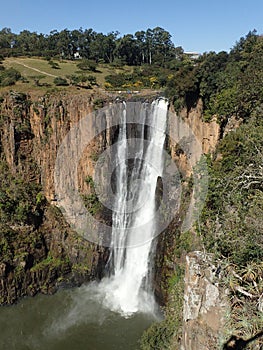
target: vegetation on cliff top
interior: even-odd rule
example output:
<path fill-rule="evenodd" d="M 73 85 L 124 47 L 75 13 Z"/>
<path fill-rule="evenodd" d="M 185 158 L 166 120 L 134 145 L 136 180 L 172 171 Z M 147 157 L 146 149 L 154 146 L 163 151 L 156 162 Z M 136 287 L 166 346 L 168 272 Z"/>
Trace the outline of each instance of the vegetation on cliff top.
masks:
<path fill-rule="evenodd" d="M 3 61 L 0 65 L 0 85 L 4 86 L 14 84 L 19 81 L 18 87 L 22 84 L 23 89 L 41 88 L 45 90 L 59 86 L 66 87 L 91 88 L 98 86 L 107 90 L 122 90 L 161 89 L 165 91 L 177 110 L 183 107 L 191 108 L 201 96 L 204 106 L 204 120 L 210 120 L 213 115 L 217 115 L 220 122 L 224 123 L 229 116 L 234 115 L 245 118 L 249 116 L 253 108 L 257 106 L 262 97 L 263 64 L 262 60 L 263 48 L 263 37 L 256 34 L 255 30 L 239 40 L 228 53 L 223 51 L 218 53 L 212 52 L 205 53 L 194 59 L 183 51 L 182 47 L 175 47 L 170 34 L 162 28 L 158 27 L 144 31 L 138 31 L 134 34 L 128 34 L 121 37 L 116 31 L 106 35 L 98 33 L 91 29 L 53 31 L 48 35 L 33 33 L 25 30 L 18 34 L 14 34 L 9 28 L 3 28 L 0 32 L 0 54 Z"/>

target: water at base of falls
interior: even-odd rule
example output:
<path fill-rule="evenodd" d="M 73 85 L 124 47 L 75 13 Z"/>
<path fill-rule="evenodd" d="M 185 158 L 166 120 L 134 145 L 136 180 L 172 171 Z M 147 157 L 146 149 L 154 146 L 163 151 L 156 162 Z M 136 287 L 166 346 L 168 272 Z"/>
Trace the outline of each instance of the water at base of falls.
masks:
<path fill-rule="evenodd" d="M 97 283 L 93 282 L 82 287 L 65 290 L 61 290 L 54 295 L 50 296 L 38 295 L 36 297 L 23 299 L 16 305 L 12 306 L 5 306 L 0 308 L 0 328 L 1 332 L 0 341 L 0 349 L 17 350 L 115 350 L 134 350 L 139 349 L 139 340 L 144 330 L 148 328 L 155 320 L 151 315 L 147 314 L 137 313 L 128 318 L 123 318 L 120 314 L 105 307 L 102 301 L 103 295 L 97 293 L 99 289 Z"/>

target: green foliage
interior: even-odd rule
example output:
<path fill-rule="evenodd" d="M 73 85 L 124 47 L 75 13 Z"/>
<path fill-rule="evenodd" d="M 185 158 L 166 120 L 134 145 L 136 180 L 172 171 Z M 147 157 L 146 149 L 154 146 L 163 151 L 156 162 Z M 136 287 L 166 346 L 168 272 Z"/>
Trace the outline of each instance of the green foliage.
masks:
<path fill-rule="evenodd" d="M 77 51 L 82 58 L 77 65 L 82 72 L 89 71 L 96 72 L 98 62 L 108 63 L 115 67 L 121 68 L 123 65 L 127 65 L 140 67 L 139 71 L 123 76 L 117 71 L 106 80 L 106 88 L 123 88 L 128 89 L 144 87 L 157 89 L 166 87 L 166 91 L 177 111 L 186 106 L 189 110 L 194 105 L 200 96 L 204 103 L 205 119 L 209 120 L 214 113 L 220 116 L 234 114 L 246 116 L 255 108 L 263 97 L 262 84 L 262 64 L 263 39 L 254 32 L 250 32 L 235 45 L 229 54 L 225 52 L 211 52 L 203 54 L 198 60 L 194 60 L 185 55 L 181 47 L 175 47 L 171 40 L 171 34 L 161 27 L 149 28 L 145 31 L 138 31 L 134 34 L 126 34 L 120 37 L 118 32 L 111 32 L 106 35 L 98 33 L 91 29 L 85 30 L 71 30 L 65 29 L 59 32 L 55 30 L 46 35 L 24 30 L 18 34 L 13 34 L 9 28 L 3 28 L 0 32 L 0 56 L 31 56 L 35 55 L 46 57 L 51 67 L 55 69 L 61 68 L 52 58 L 74 59 Z M 14 84 L 18 77 L 12 71 L 6 72 L 0 64 L 0 85 L 5 86 Z M 80 79 L 72 76 L 70 84 L 88 87 L 96 84 L 95 79 L 90 76 L 84 82 L 85 76 Z M 89 85 L 82 84 L 89 80 Z"/>
<path fill-rule="evenodd" d="M 75 74 L 71 75 L 67 75 L 66 77 L 69 81 L 70 85 L 76 85 L 78 84 L 80 80 L 78 75 L 74 75 Z"/>
<path fill-rule="evenodd" d="M 102 98 L 98 98 L 93 101 L 95 111 L 97 109 L 103 108 L 102 107 L 104 106 L 105 100 Z M 97 155 L 94 154 L 93 157 L 94 155 L 94 161 L 98 160 L 97 159 Z"/>
<path fill-rule="evenodd" d="M 184 253 L 187 253 L 193 250 L 195 242 L 194 240 L 193 233 L 189 231 L 185 231 L 177 235 L 175 246 L 175 253 L 178 258 Z"/>
<path fill-rule="evenodd" d="M 29 224 L 37 225 L 41 219 L 41 215 L 42 209 L 45 203 L 45 199 L 43 195 L 40 195 L 41 186 L 35 182 L 27 181 L 18 175 L 15 177 L 11 174 L 7 165 L 4 161 L 0 161 L 0 181 L 1 185 L 0 190 L 0 220 L 2 223 L 15 224 L 20 224 L 24 225 Z"/>
<path fill-rule="evenodd" d="M 263 257 L 263 247 L 261 239 L 263 233 L 260 219 L 263 196 L 262 187 L 263 179 L 262 170 L 262 160 L 263 148 L 261 137 L 263 130 L 262 116 L 260 115 L 256 118 L 250 119 L 248 123 L 243 125 L 234 132 L 227 135 L 221 142 L 217 151 L 220 156 L 220 160 L 215 161 L 210 168 L 210 179 L 208 196 L 205 209 L 203 213 L 203 224 L 202 232 L 205 236 L 205 243 L 209 250 L 213 250 L 238 265 L 244 265 L 251 261 L 260 261 Z"/>
<path fill-rule="evenodd" d="M 241 115 L 242 117 L 246 117 L 253 112 L 254 109 L 262 103 L 263 97 L 262 82 L 262 71 L 263 65 L 262 61 L 263 45 L 262 37 L 258 36 L 254 33 L 249 33 L 245 39 L 241 38 L 240 42 L 231 51 L 226 62 L 223 63 L 220 70 L 216 71 L 213 79 L 213 86 L 210 85 L 210 90 L 204 93 L 206 106 L 210 113 L 229 116 L 230 115 Z"/>
<path fill-rule="evenodd" d="M 3 225 L 1 222 L 0 227 L 0 253 L 1 261 L 5 262 L 12 258 L 13 252 L 12 248 L 11 243 L 14 239 L 16 235 L 15 234 L 15 233 L 11 228 L 6 225 Z"/>
<path fill-rule="evenodd" d="M 96 85 L 97 83 L 96 77 L 93 75 L 89 75 L 88 74 L 87 79 L 90 83 L 92 85 Z"/>
<path fill-rule="evenodd" d="M 114 63 L 121 66 L 125 64 L 131 65 L 154 64 L 165 67 L 173 60 L 180 57 L 182 48 L 175 48 L 172 42 L 170 33 L 160 27 L 156 27 L 152 29 L 149 28 L 145 31 L 138 31 L 134 34 L 127 34 L 119 38 L 119 32 L 111 32 L 106 35 L 102 33 L 98 33 L 91 29 L 81 30 L 71 30 L 65 29 L 59 32 L 54 29 L 49 35 L 39 34 L 25 30 L 17 34 L 12 33 L 10 29 L 4 28 L 0 33 L 0 53 L 4 56 L 42 56 L 52 63 L 51 57 L 67 59 L 75 59 L 76 52 L 83 58 L 83 62 L 88 61 L 92 62 L 88 70 L 95 71 L 94 62 Z M 79 68 L 87 71 L 87 66 L 84 64 Z M 53 68 L 59 68 L 54 66 Z"/>
<path fill-rule="evenodd" d="M 226 316 L 225 335 L 225 340 L 229 339 L 230 336 L 234 334 L 244 339 L 248 339 L 252 337 L 263 329 L 263 320 L 262 313 L 260 309 L 260 301 L 263 291 L 263 265 L 262 262 L 259 264 L 253 263 L 240 267 L 228 264 L 225 266 L 223 271 L 224 275 L 223 282 L 228 291 L 231 308 Z M 249 346 L 246 348 L 250 350 L 256 349 L 260 349 L 260 344 L 262 347 L 262 338 L 257 341 L 255 341 Z"/>
<path fill-rule="evenodd" d="M 77 67 L 82 70 L 85 71 L 89 71 L 96 72 L 97 65 L 96 62 L 89 60 L 82 60 L 81 62 L 77 64 Z"/>
<path fill-rule="evenodd" d="M 184 274 L 184 269 L 180 264 L 176 265 L 175 270 L 168 280 L 168 288 L 171 292 L 172 293 L 174 289 L 178 287 L 179 284 L 183 282 Z"/>
<path fill-rule="evenodd" d="M 70 85 L 73 85 L 85 88 L 91 88 L 92 86 L 97 84 L 97 81 L 95 76 L 91 75 L 79 74 L 81 75 L 68 75 L 66 76 L 69 81 Z"/>
<path fill-rule="evenodd" d="M 48 60 L 48 62 L 51 67 L 51 68 L 56 69 L 60 69 L 60 67 L 58 63 L 53 61 L 54 60 Z"/>
<path fill-rule="evenodd" d="M 206 106 L 210 96 L 217 91 L 218 84 L 218 80 L 221 72 L 225 69 L 227 62 L 228 58 L 228 54 L 224 51 L 217 54 L 213 52 L 207 53 L 209 54 L 204 54 L 198 67 L 196 70 L 196 73 L 199 78 L 199 85 L 200 93 Z"/>
<path fill-rule="evenodd" d="M 101 210 L 102 206 L 100 202 L 98 197 L 97 197 L 96 193 L 91 193 L 87 195 L 82 195 L 82 198 L 84 202 L 84 204 L 90 214 L 94 215 L 98 213 Z"/>
<path fill-rule="evenodd" d="M 171 349 L 172 345 L 174 349 L 176 345 L 179 349 L 180 338 L 181 340 L 182 326 L 183 298 L 184 280 L 184 267 L 177 265 L 175 270 L 168 280 L 169 290 L 169 299 L 168 303 L 165 308 L 164 319 L 160 322 L 155 323 L 148 329 L 144 332 L 140 340 L 140 348 L 143 350 L 160 350 Z"/>
<path fill-rule="evenodd" d="M 106 83 L 111 84 L 109 85 L 115 88 L 121 88 L 126 82 L 130 80 L 130 76 L 126 75 L 123 73 L 118 73 L 120 74 L 109 75 L 105 77 L 105 79 Z"/>
<path fill-rule="evenodd" d="M 85 206 L 89 212 L 90 214 L 94 215 L 98 213 L 102 209 L 102 205 L 96 193 L 95 188 L 94 180 L 93 180 L 92 176 L 88 175 L 85 180 L 86 183 L 89 187 L 89 193 L 87 194 L 83 194 L 82 197 Z"/>
<path fill-rule="evenodd" d="M 44 79 L 46 77 L 43 75 L 37 75 L 35 76 L 31 76 L 32 80 L 33 79 L 35 87 L 36 86 L 41 86 L 40 80 Z"/>
<path fill-rule="evenodd" d="M 256 334 L 262 327 L 262 316 L 259 311 L 258 301 L 263 291 L 263 282 L 262 278 L 263 268 L 262 264 L 263 256 L 263 222 L 262 218 L 263 196 L 263 175 L 262 171 L 263 149 L 262 139 L 263 127 L 262 111 L 258 111 L 257 115 L 252 116 L 235 131 L 231 132 L 220 142 L 215 159 L 210 165 L 210 180 L 208 196 L 201 220 L 200 230 L 206 249 L 213 253 L 220 261 L 222 269 L 224 287 L 229 291 L 229 301 L 231 306 L 226 326 L 226 339 L 233 334 L 239 335 L 246 339 Z"/>
<path fill-rule="evenodd" d="M 239 43 L 229 53 L 223 52 L 216 53 L 214 52 L 204 53 L 199 59 L 194 62 L 181 57 L 170 65 L 170 68 L 173 72 L 170 77 L 166 82 L 166 94 L 173 103 L 176 110 L 180 111 L 182 107 L 190 108 L 194 106 L 198 98 L 202 98 L 204 109 L 204 120 L 209 121 L 213 115 L 217 115 L 219 123 L 222 123 L 230 116 L 234 115 L 246 118 L 262 104 L 263 98 L 263 89 L 262 85 L 263 73 L 263 63 L 262 59 L 263 51 L 263 40 L 262 36 L 257 36 L 255 32 L 250 32 L 245 38 L 241 38 Z"/>
<path fill-rule="evenodd" d="M 91 186 L 91 188 L 94 188 L 94 181 L 92 177 L 93 176 L 88 175 L 85 180 L 85 182 Z"/>
<path fill-rule="evenodd" d="M 262 269 L 263 251 L 263 222 L 262 218 L 263 196 L 263 174 L 262 170 L 263 152 L 263 145 L 262 141 L 263 127 L 262 98 L 259 96 L 253 107 L 249 102 L 251 97 L 246 101 L 240 99 L 241 85 L 223 89 L 210 99 L 210 111 L 215 112 L 212 108 L 217 108 L 217 112 L 220 111 L 222 118 L 229 116 L 236 109 L 243 110 L 245 121 L 240 127 L 229 133 L 220 141 L 213 159 L 208 162 L 209 168 L 209 185 L 208 194 L 200 222 L 197 229 L 203 239 L 203 243 L 207 250 L 213 253 L 220 263 L 222 270 L 222 285 L 229 291 L 228 295 L 230 307 L 229 314 L 227 319 L 225 341 L 233 334 L 240 336 L 244 339 L 250 338 L 262 329 L 262 319 L 258 302 L 263 291 Z M 254 342 L 249 349 L 255 348 Z M 249 48 L 253 51 L 253 45 Z M 240 53 L 244 54 L 240 48 Z"/>
<path fill-rule="evenodd" d="M 8 69 L 0 70 L 0 86 L 4 87 L 5 86 L 9 86 L 13 85 L 21 78 L 21 74 L 16 70 L 14 68 L 10 68 Z"/>
<path fill-rule="evenodd" d="M 169 70 L 160 67 L 154 66 L 146 66 L 146 65 L 139 68 L 135 67 L 132 73 L 124 73 L 112 74 L 105 77 L 105 81 L 106 81 L 105 85 L 107 88 L 122 89 L 133 89 L 137 90 L 140 88 L 150 88 L 159 89 L 165 87 L 169 79 Z"/>
<path fill-rule="evenodd" d="M 60 269 L 64 269 L 62 268 L 69 264 L 69 260 L 67 259 L 59 258 L 52 256 L 50 252 L 49 252 L 48 256 L 44 259 L 39 262 L 32 267 L 31 270 L 33 272 L 42 270 L 48 267 L 50 269 L 55 269 L 53 268 Z"/>
<path fill-rule="evenodd" d="M 231 116 L 231 115 L 235 115 L 238 109 L 238 90 L 236 86 L 234 87 L 224 89 L 216 94 L 217 95 L 212 95 L 208 104 L 208 107 L 205 112 L 204 119 L 204 120 L 209 121 L 213 115 L 217 115 L 219 121 Z"/>
<path fill-rule="evenodd" d="M 55 79 L 54 77 L 54 84 L 57 86 L 67 86 L 68 84 L 67 80 L 64 78 L 60 77 L 56 77 Z"/>

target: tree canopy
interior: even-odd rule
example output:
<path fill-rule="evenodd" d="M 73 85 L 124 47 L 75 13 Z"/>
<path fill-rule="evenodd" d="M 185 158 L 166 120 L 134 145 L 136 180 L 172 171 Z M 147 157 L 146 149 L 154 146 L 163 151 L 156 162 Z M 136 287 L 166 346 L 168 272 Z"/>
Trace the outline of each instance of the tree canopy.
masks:
<path fill-rule="evenodd" d="M 4 56 L 19 56 L 23 55 L 48 56 L 52 57 L 57 56 L 67 59 L 74 59 L 77 52 L 81 57 L 94 60 L 97 62 L 101 60 L 106 63 L 111 63 L 117 58 L 130 65 L 139 65 L 145 63 L 154 63 L 163 64 L 176 56 L 176 51 L 169 32 L 160 27 L 156 27 L 145 31 L 139 31 L 134 34 L 127 34 L 121 37 L 119 32 L 113 31 L 107 34 L 98 33 L 92 29 L 87 29 L 71 30 L 65 29 L 60 31 L 54 30 L 47 34 L 32 32 L 24 30 L 18 34 L 12 33 L 11 28 L 3 28 L 0 32 L 0 53 Z"/>

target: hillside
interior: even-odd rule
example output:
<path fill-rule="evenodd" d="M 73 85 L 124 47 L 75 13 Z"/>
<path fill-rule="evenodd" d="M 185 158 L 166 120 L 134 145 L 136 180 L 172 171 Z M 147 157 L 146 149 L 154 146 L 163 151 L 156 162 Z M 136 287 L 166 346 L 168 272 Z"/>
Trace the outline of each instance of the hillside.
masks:
<path fill-rule="evenodd" d="M 100 87 L 104 90 L 105 82 L 105 76 L 110 74 L 129 73 L 132 71 L 132 67 L 124 66 L 118 69 L 106 64 L 99 64 L 94 71 L 89 70 L 85 71 L 78 68 L 77 66 L 81 61 L 63 60 L 55 60 L 51 65 L 50 61 L 37 57 L 32 58 L 24 57 L 18 57 L 14 58 L 6 58 L 3 63 L 3 67 L 7 69 L 13 68 L 21 74 L 21 79 L 16 82 L 16 90 L 21 91 L 30 91 L 42 93 L 69 89 L 73 92 L 80 88 L 84 89 L 85 88 L 91 89 L 95 87 Z M 61 85 L 54 83 L 54 79 L 58 77 L 66 80 L 66 82 Z M 78 77 L 82 80 L 73 84 L 71 78 Z M 91 82 L 89 80 L 85 81 L 87 77 L 92 77 Z M 51 68 L 53 64 L 55 68 Z"/>

